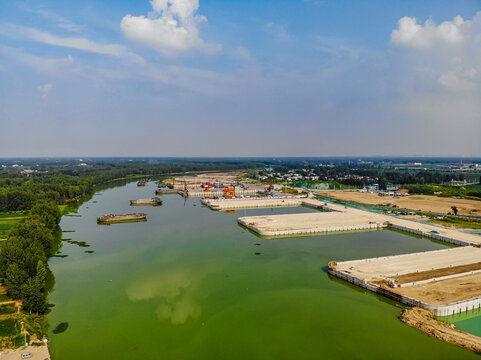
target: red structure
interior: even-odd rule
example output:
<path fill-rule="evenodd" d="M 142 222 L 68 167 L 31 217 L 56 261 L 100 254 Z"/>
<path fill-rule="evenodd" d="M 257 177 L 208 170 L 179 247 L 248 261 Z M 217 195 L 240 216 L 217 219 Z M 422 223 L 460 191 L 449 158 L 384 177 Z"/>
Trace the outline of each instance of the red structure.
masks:
<path fill-rule="evenodd" d="M 235 188 L 233 187 L 225 187 L 223 191 L 223 195 L 226 199 L 230 199 L 234 197 L 235 197 Z"/>

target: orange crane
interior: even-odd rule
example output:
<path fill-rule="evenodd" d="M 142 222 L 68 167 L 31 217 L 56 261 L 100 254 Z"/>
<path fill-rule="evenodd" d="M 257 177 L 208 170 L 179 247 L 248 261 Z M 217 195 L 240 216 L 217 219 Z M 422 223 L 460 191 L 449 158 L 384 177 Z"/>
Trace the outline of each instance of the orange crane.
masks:
<path fill-rule="evenodd" d="M 234 197 L 235 197 L 235 188 L 233 187 L 225 187 L 223 191 L 223 195 L 226 199 L 230 199 Z"/>

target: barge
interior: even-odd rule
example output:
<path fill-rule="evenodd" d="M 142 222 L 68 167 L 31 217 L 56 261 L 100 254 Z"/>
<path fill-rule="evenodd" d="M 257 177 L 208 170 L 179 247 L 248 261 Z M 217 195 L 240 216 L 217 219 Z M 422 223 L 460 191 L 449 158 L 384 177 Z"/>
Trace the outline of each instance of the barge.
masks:
<path fill-rule="evenodd" d="M 144 199 L 130 200 L 130 205 L 154 205 L 154 206 L 158 205 L 162 205 L 162 201 L 160 198 L 156 197 L 148 199 Z"/>
<path fill-rule="evenodd" d="M 122 215 L 109 214 L 98 218 L 97 221 L 99 223 L 110 223 L 121 222 L 140 221 L 144 221 L 147 219 L 147 215 L 144 213 L 135 213 L 131 214 L 120 214 Z"/>

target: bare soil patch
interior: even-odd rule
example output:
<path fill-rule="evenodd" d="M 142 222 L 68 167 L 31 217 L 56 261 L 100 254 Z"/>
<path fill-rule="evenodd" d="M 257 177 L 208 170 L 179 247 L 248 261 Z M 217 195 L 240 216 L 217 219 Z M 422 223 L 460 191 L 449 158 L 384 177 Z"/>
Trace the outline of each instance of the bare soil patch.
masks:
<path fill-rule="evenodd" d="M 323 193 L 323 195 L 346 201 L 351 201 L 373 205 L 385 205 L 390 204 L 390 206 L 397 205 L 395 207 L 409 209 L 415 211 L 421 211 L 447 214 L 452 212 L 451 206 L 456 206 L 458 209 L 458 214 L 467 215 L 475 215 L 481 211 L 481 201 L 462 199 L 449 198 L 423 195 L 413 195 L 405 197 L 381 196 L 375 194 L 352 191 L 338 191 L 334 192 Z"/>
<path fill-rule="evenodd" d="M 429 335 L 437 338 L 441 340 L 463 348 L 469 350 L 479 353 L 481 352 L 481 338 L 472 334 L 466 333 L 456 329 L 454 325 L 439 321 L 427 310 L 416 307 L 414 308 L 409 308 L 405 310 L 400 314 L 399 319 L 406 324 L 410 326 L 418 329 Z"/>
<path fill-rule="evenodd" d="M 477 270 L 481 270 L 481 261 L 476 263 L 456 266 L 439 269 L 407 274 L 398 276 L 391 277 L 396 283 L 401 284 L 430 279 L 445 276 L 463 273 Z"/>
<path fill-rule="evenodd" d="M 396 288 L 388 289 L 392 292 L 408 296 L 427 303 L 437 305 L 449 304 L 457 301 L 466 300 L 481 296 L 481 274 L 470 275 L 449 279 L 431 282 L 426 284 L 416 285 L 404 288 Z"/>

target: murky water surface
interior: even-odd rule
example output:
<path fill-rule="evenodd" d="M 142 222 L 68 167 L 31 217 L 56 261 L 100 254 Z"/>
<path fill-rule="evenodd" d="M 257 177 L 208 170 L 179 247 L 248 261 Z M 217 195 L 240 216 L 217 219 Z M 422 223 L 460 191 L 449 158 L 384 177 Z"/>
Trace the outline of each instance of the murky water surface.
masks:
<path fill-rule="evenodd" d="M 203 208 L 198 198 L 184 199 L 177 195 L 163 196 L 164 204 L 159 207 L 129 207 L 129 199 L 152 197 L 156 184 L 150 183 L 144 188 L 132 184 L 102 191 L 81 206 L 77 216 L 64 216 L 61 225 L 66 238 L 61 253 L 68 256 L 51 259 L 51 266 L 57 282 L 49 301 L 55 305 L 49 315 L 52 357 L 56 360 L 135 359 L 277 359 L 450 359 L 479 358 L 473 354 L 430 337 L 401 323 L 397 318 L 400 309 L 394 302 L 330 276 L 325 272 L 329 260 L 345 260 L 444 248 L 442 244 L 390 231 L 348 233 L 283 239 L 261 239 L 236 224 L 238 216 L 306 212 L 315 210 L 304 208 L 290 208 L 241 210 L 232 215 Z M 140 211 L 148 213 L 148 222 L 98 226 L 96 217 L 110 213 L 125 213 Z"/>

